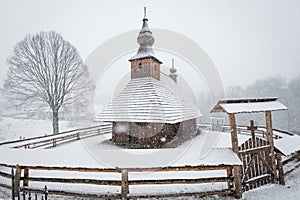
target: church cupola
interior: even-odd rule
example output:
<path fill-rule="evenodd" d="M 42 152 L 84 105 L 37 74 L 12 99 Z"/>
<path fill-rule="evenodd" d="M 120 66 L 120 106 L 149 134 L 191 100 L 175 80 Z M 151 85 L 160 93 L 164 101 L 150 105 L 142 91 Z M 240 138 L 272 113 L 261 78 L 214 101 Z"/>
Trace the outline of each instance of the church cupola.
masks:
<path fill-rule="evenodd" d="M 172 65 L 170 69 L 170 73 L 169 76 L 176 84 L 177 82 L 177 72 L 176 74 L 177 70 L 174 66 L 174 59 L 172 59 Z"/>
<path fill-rule="evenodd" d="M 151 77 L 160 80 L 160 64 L 162 64 L 162 62 L 155 57 L 154 54 L 152 47 L 155 41 L 151 31 L 149 28 L 148 24 L 148 20 L 146 16 L 146 6 L 144 9 L 144 13 L 143 24 L 141 29 L 137 38 L 137 41 L 139 45 L 139 48 L 137 54 L 128 60 L 131 62 L 131 79 L 138 78 Z"/>

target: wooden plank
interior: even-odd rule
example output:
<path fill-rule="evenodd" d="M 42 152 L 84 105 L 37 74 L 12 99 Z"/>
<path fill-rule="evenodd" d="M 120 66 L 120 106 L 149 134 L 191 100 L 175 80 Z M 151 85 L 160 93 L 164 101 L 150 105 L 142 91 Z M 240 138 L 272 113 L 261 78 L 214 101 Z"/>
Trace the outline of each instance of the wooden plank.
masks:
<path fill-rule="evenodd" d="M 248 157 L 247 162 L 247 166 L 246 173 L 248 174 L 248 178 L 247 180 L 253 177 L 252 174 L 252 169 L 251 171 L 252 167 L 252 159 L 253 159 L 251 155 L 252 154 L 247 153 L 247 159 Z M 246 144 L 246 149 L 250 149 L 250 140 L 252 139 L 250 139 L 246 141 L 245 146 Z M 248 185 L 248 188 L 251 189 L 251 185 Z"/>
<path fill-rule="evenodd" d="M 24 168 L 24 176 L 23 183 L 23 187 L 29 186 L 29 178 L 28 180 L 29 176 L 29 169 L 28 168 Z"/>
<path fill-rule="evenodd" d="M 283 166 L 295 160 L 295 159 L 299 159 L 299 153 L 295 152 L 297 153 L 294 153 L 291 157 L 287 159 L 282 162 Z"/>
<path fill-rule="evenodd" d="M 238 148 L 238 143 L 237 130 L 235 116 L 234 114 L 229 114 L 230 125 L 231 135 L 232 148 L 233 152 L 235 152 L 238 156 L 239 154 L 238 155 L 239 151 Z"/>
<path fill-rule="evenodd" d="M 242 150 L 239 152 L 241 155 L 248 154 L 256 154 L 262 151 L 264 151 L 270 149 L 270 145 L 264 145 L 266 146 L 257 147 L 253 149 L 254 148 L 245 149 L 247 150 Z"/>
<path fill-rule="evenodd" d="M 3 188 L 7 189 L 12 190 L 12 186 L 2 183 L 0 183 L 0 187 Z"/>
<path fill-rule="evenodd" d="M 268 142 L 271 147 L 270 150 L 271 164 L 273 172 L 272 175 L 272 183 L 275 183 L 277 179 L 276 166 L 275 160 L 274 145 L 273 135 L 272 124 L 272 118 L 271 111 L 266 111 L 265 113 L 266 117 L 266 121 L 267 137 Z"/>
<path fill-rule="evenodd" d="M 232 167 L 228 167 L 226 171 L 227 175 L 227 179 L 229 179 L 227 182 L 228 189 L 232 189 L 233 187 L 233 181 L 232 183 L 233 179 L 233 168 Z"/>
<path fill-rule="evenodd" d="M 236 198 L 240 199 L 242 196 L 242 191 L 241 176 L 241 167 L 239 166 L 235 166 L 233 167 L 234 175 L 234 180 L 235 190 L 235 194 Z"/>
<path fill-rule="evenodd" d="M 230 165 L 216 165 L 210 166 L 203 165 L 199 166 L 189 166 L 171 167 L 153 168 L 125 168 L 129 171 L 127 172 L 159 172 L 176 171 L 203 171 L 220 170 L 226 170 L 228 166 L 229 167 L 233 167 Z"/>
<path fill-rule="evenodd" d="M 284 175 L 283 171 L 282 158 L 282 154 L 278 152 L 277 154 L 276 152 L 277 164 L 279 178 L 279 182 L 281 185 L 285 185 Z"/>
<path fill-rule="evenodd" d="M 49 195 L 57 195 L 66 196 L 75 197 L 88 198 L 105 199 L 121 199 L 121 195 L 119 194 L 115 194 L 111 193 L 101 194 L 83 193 L 67 191 L 57 190 L 49 190 L 49 189 L 47 190 Z M 25 191 L 32 192 L 30 193 L 35 193 L 44 194 L 44 189 L 29 188 L 25 188 Z"/>
<path fill-rule="evenodd" d="M 1 172 L 0 170 L 0 175 L 1 177 L 10 178 L 8 179 L 12 178 L 12 175 L 5 172 Z"/>
<path fill-rule="evenodd" d="M 129 192 L 129 188 L 128 175 L 128 171 L 126 170 L 122 170 L 122 176 L 121 191 L 121 196 L 122 200 L 127 200 L 127 195 Z"/>
<path fill-rule="evenodd" d="M 12 200 L 15 200 L 15 185 L 14 182 L 15 184 L 14 170 L 15 169 L 11 168 L 11 186 Z"/>
<path fill-rule="evenodd" d="M 100 125 L 84 128 L 75 129 L 71 130 L 62 132 L 54 134 L 53 133 L 41 136 L 34 137 L 28 138 L 21 140 L 15 140 L 11 141 L 1 142 L 0 145 L 10 144 L 23 142 L 26 141 L 34 140 L 44 138 L 50 137 L 57 136 L 65 134 L 74 132 L 79 131 L 81 131 L 93 129 L 98 129 L 103 127 L 107 127 L 110 126 L 111 128 L 111 124 L 102 124 L 104 125 Z"/>
<path fill-rule="evenodd" d="M 250 158 L 251 158 L 251 162 L 249 166 L 249 170 L 251 175 L 250 178 L 250 179 L 256 176 L 255 173 L 255 164 L 254 166 L 255 155 L 251 154 L 249 154 Z M 248 140 L 249 144 L 249 149 L 254 149 L 253 144 L 253 139 L 251 138 Z M 250 188 L 251 189 L 255 188 L 254 185 L 255 184 L 249 184 Z"/>
<path fill-rule="evenodd" d="M 265 174 L 261 176 L 254 177 L 246 181 L 246 184 L 249 184 L 257 181 L 261 179 L 268 178 L 266 177 L 271 177 L 271 174 Z"/>
<path fill-rule="evenodd" d="M 226 182 L 231 181 L 231 178 L 229 177 L 214 177 L 212 178 L 207 178 L 189 179 L 170 179 L 152 180 L 130 180 L 128 181 L 129 185 L 134 185 L 151 184 L 194 184 L 205 183 L 222 182 Z"/>
<path fill-rule="evenodd" d="M 21 167 L 17 165 L 16 167 L 16 171 L 14 177 L 14 193 L 15 197 L 18 197 L 19 195 L 20 179 L 21 177 L 21 171 L 22 171 Z"/>
<path fill-rule="evenodd" d="M 262 154 L 262 152 L 259 152 L 257 157 L 257 161 L 259 166 L 259 170 L 258 174 L 259 176 L 263 175 L 263 163 L 259 158 Z M 262 140 L 261 140 L 257 138 L 257 145 L 259 146 L 263 146 L 262 144 Z M 265 184 L 262 179 L 259 183 L 260 185 L 264 185 Z"/>
<path fill-rule="evenodd" d="M 176 193 L 158 194 L 145 194 L 147 195 L 139 194 L 129 195 L 129 198 L 132 199 L 157 199 L 174 198 L 189 197 L 193 197 L 202 198 L 206 196 L 217 195 L 222 195 L 226 196 L 234 194 L 235 193 L 231 190 L 225 189 L 224 190 L 212 191 L 199 192 L 183 193 Z"/>
<path fill-rule="evenodd" d="M 108 172 L 121 173 L 123 169 L 125 169 L 129 172 L 148 172 L 179 171 L 205 171 L 222 170 L 226 170 L 228 166 L 229 167 L 234 167 L 231 165 L 211 165 L 191 166 L 164 167 L 144 168 L 94 168 L 74 167 L 53 167 L 41 166 L 37 166 L 21 165 L 22 169 L 26 168 L 36 170 L 51 170 L 58 171 L 56 170 L 63 171 L 69 171 L 90 172 Z M 0 166 L 2 166 L 12 168 L 16 168 L 16 165 L 2 164 L 0 162 Z"/>
<path fill-rule="evenodd" d="M 104 185 L 110 185 L 121 186 L 121 181 L 119 180 L 106 180 L 88 179 L 83 179 L 71 178 L 73 179 L 65 178 L 54 178 L 36 177 L 30 177 L 26 178 L 30 181 L 41 182 L 50 182 L 65 183 L 82 184 L 87 184 Z"/>

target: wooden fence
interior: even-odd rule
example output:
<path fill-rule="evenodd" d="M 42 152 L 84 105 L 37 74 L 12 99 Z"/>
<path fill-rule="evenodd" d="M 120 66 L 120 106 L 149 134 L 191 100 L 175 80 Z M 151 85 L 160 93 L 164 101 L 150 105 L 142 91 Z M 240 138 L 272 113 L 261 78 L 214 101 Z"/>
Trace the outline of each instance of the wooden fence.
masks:
<path fill-rule="evenodd" d="M 0 145 L 7 145 L 11 148 L 28 148 L 32 149 L 37 148 L 49 148 L 56 147 L 56 146 L 68 143 L 78 140 L 95 136 L 100 135 L 111 133 L 112 127 L 113 126 L 109 123 L 101 125 L 85 128 L 76 129 L 59 133 L 57 134 L 51 134 L 42 136 L 27 138 L 28 139 L 18 140 L 8 141 L 0 143 Z"/>
<path fill-rule="evenodd" d="M 296 166 L 292 167 L 292 168 L 285 171 L 284 170 L 284 175 L 290 174 L 293 171 L 297 168 L 300 167 L 300 151 L 298 151 L 296 152 L 290 156 L 286 158 L 286 159 L 282 161 L 282 165 L 283 167 L 294 161 L 295 162 L 297 162 Z"/>
<path fill-rule="evenodd" d="M 287 131 L 279 129 L 277 129 L 273 128 L 273 135 L 274 139 L 279 139 L 283 137 L 275 133 L 277 132 L 282 134 L 291 136 L 295 135 L 294 133 Z M 251 135 L 251 131 L 248 126 L 244 126 L 240 125 L 237 128 L 237 133 L 240 134 Z M 261 126 L 257 126 L 257 130 L 255 130 L 255 134 L 258 136 L 265 138 L 266 138 L 266 130 L 265 132 L 266 127 Z M 197 124 L 198 128 L 202 128 L 208 130 L 212 130 L 212 125 L 210 124 Z M 223 125 L 221 129 L 222 132 L 226 132 L 230 133 L 230 126 L 228 125 Z"/>
<path fill-rule="evenodd" d="M 0 187 L 6 188 L 11 190 L 14 197 L 19 197 L 19 187 L 29 192 L 43 194 L 44 188 L 38 188 L 29 186 L 34 182 L 38 182 L 44 185 L 51 183 L 78 184 L 104 185 L 109 186 L 116 186 L 120 187 L 120 193 L 82 193 L 73 191 L 52 189 L 48 186 L 48 195 L 55 195 L 74 196 L 88 198 L 119 199 L 156 198 L 186 196 L 195 196 L 200 197 L 210 195 L 240 195 L 240 186 L 236 187 L 238 180 L 233 176 L 240 167 L 241 166 L 231 166 L 227 165 L 217 166 L 187 166 L 175 167 L 153 168 L 118 168 L 114 169 L 88 168 L 52 167 L 38 166 L 16 166 L 0 164 L 0 177 L 5 178 L 9 183 L 11 179 L 11 184 L 1 184 Z M 200 190 L 203 183 L 223 183 L 223 189 L 218 188 L 214 189 L 213 187 L 208 191 L 201 191 L 165 193 L 163 194 L 159 193 L 147 194 L 147 190 L 145 193 L 131 193 L 130 186 L 153 185 L 158 186 L 180 184 L 189 185 L 200 184 L 199 188 Z M 121 179 L 117 180 L 79 178 L 64 178 L 42 177 L 30 176 L 29 174 L 33 173 L 36 171 L 45 171 L 45 170 L 49 171 L 85 173 L 106 173 L 106 175 L 110 175 L 112 173 L 120 174 Z M 168 173 L 212 171 L 217 171 L 223 171 L 224 176 L 219 176 L 200 178 L 177 178 L 172 176 L 172 178 L 156 178 L 151 176 L 151 179 L 136 179 L 130 178 L 131 174 L 147 173 L 151 172 L 153 174 L 158 173 Z M 11 168 L 11 173 L 6 172 Z"/>

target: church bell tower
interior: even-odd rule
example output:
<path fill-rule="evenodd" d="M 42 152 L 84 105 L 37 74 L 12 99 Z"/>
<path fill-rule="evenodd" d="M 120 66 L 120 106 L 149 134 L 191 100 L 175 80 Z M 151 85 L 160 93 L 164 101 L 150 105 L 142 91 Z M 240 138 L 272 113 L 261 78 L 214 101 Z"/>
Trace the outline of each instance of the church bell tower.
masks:
<path fill-rule="evenodd" d="M 162 63 L 161 61 L 157 59 L 154 55 L 154 50 L 153 52 L 152 46 L 154 43 L 154 38 L 150 29 L 149 28 L 148 24 L 148 20 L 146 16 L 146 7 L 144 7 L 144 15 L 142 28 L 139 33 L 137 40 L 139 47 L 137 54 L 128 60 L 131 62 L 131 79 L 142 78 L 147 77 L 151 77 L 157 80 L 160 80 L 160 66 Z"/>

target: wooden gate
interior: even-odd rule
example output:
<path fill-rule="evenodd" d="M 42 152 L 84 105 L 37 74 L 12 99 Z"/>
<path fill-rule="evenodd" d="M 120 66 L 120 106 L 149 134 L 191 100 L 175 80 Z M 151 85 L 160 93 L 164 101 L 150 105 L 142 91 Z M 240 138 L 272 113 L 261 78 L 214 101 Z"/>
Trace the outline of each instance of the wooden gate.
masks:
<path fill-rule="evenodd" d="M 242 144 L 239 148 L 239 154 L 241 159 L 243 163 L 242 170 L 242 177 L 241 179 L 244 192 L 245 191 L 270 183 L 274 174 L 272 167 L 271 161 L 270 150 L 271 152 L 271 147 L 266 140 L 262 139 L 263 138 L 252 137 Z"/>

